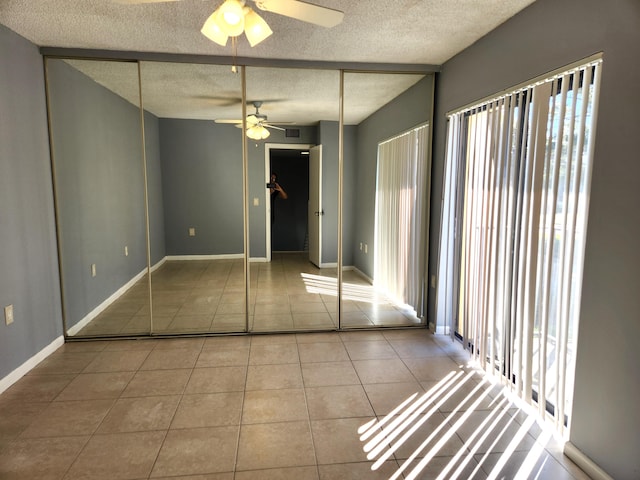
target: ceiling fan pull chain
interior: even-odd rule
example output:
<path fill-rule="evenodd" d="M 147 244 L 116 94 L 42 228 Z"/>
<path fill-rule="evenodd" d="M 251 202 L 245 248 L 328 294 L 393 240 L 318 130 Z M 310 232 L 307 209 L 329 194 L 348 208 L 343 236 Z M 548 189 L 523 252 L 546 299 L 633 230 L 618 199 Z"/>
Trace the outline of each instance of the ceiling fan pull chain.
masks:
<path fill-rule="evenodd" d="M 231 37 L 233 52 L 233 60 L 232 69 L 231 69 L 233 73 L 237 73 L 237 67 L 236 63 L 237 55 L 237 37 Z"/>

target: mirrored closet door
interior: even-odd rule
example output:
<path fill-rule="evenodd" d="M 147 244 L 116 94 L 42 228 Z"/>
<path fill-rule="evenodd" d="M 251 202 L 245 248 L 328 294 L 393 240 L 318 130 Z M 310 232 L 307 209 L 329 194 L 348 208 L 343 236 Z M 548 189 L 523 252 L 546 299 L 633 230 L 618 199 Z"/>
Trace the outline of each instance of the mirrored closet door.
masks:
<path fill-rule="evenodd" d="M 366 328 L 422 325 L 426 309 L 427 244 L 429 184 L 430 119 L 432 114 L 433 75 L 398 73 L 344 72 L 343 168 L 342 253 L 343 273 L 341 285 L 341 328 Z"/>
<path fill-rule="evenodd" d="M 149 289 L 147 271 L 147 242 L 145 188 L 140 110 L 138 67 L 136 62 L 73 60 L 46 58 L 46 70 L 53 171 L 65 324 L 67 336 L 101 336 L 149 334 L 150 328 Z"/>
<path fill-rule="evenodd" d="M 322 330 L 338 328 L 337 264 L 338 258 L 338 147 L 340 74 L 334 70 L 246 67 L 248 123 L 247 140 L 249 172 L 249 217 L 251 281 L 250 286 L 250 330 L 257 332 Z"/>
<path fill-rule="evenodd" d="M 433 74 L 350 72 L 327 69 L 216 65 L 146 61 L 137 62 L 46 58 L 46 68 L 64 312 L 67 336 L 90 337 L 307 331 L 422 325 L 426 306 L 427 239 Z"/>
<path fill-rule="evenodd" d="M 242 90 L 241 73 L 232 73 L 230 66 L 142 61 L 141 66 L 142 96 L 145 114 L 145 137 L 149 212 L 150 251 L 152 298 L 152 334 L 218 333 L 246 331 L 246 305 L 243 196 L 243 163 L 241 117 L 242 113 Z"/>

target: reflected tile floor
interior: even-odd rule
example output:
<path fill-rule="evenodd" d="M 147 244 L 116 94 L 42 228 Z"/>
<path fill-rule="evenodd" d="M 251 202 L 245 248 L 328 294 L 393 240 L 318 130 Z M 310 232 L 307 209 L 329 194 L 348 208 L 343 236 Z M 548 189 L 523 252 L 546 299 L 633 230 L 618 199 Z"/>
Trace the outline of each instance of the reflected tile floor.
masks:
<path fill-rule="evenodd" d="M 153 331 L 160 334 L 245 332 L 245 317 L 244 268 L 242 259 L 223 259 L 219 260 L 174 260 L 166 262 L 152 274 L 153 296 Z M 274 253 L 271 263 L 250 263 L 249 329 L 256 332 L 279 331 L 322 330 L 337 328 L 337 290 L 336 269 L 319 269 L 310 263 L 305 252 Z M 404 326 L 420 325 L 420 321 L 413 310 L 398 306 L 374 291 L 368 281 L 354 271 L 343 272 L 343 311 L 341 323 L 343 327 Z M 77 332 L 72 331 L 73 335 L 87 336 L 144 334 L 149 332 L 149 306 L 147 281 L 145 276 L 96 317 Z"/>
<path fill-rule="evenodd" d="M 561 453 L 561 445 L 501 391 L 466 363 L 467 355 L 456 342 L 421 329 L 394 330 L 100 341 L 66 343 L 0 396 L 0 479 L 89 479 L 307 480 L 416 478 L 471 479 L 499 478 L 584 479 L 589 478 Z"/>

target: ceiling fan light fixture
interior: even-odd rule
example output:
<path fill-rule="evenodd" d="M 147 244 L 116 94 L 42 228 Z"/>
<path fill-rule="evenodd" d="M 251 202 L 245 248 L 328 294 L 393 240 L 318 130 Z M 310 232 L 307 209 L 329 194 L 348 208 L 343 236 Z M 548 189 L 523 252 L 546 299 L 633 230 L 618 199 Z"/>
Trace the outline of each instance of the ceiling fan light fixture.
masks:
<path fill-rule="evenodd" d="M 260 125 L 256 125 L 249 128 L 246 133 L 247 137 L 248 137 L 254 140 L 261 140 L 265 139 L 269 137 L 270 133 L 264 126 Z"/>
<path fill-rule="evenodd" d="M 229 36 L 219 27 L 218 21 L 219 11 L 216 10 L 206 21 L 201 29 L 201 33 L 214 42 L 222 46 L 226 46 Z"/>
<path fill-rule="evenodd" d="M 245 7 L 244 27 L 245 33 L 251 47 L 253 47 L 261 42 L 271 35 L 273 32 L 265 20 L 252 9 L 248 7 Z"/>
<path fill-rule="evenodd" d="M 218 14 L 216 22 L 220 29 L 229 36 L 234 37 L 239 36 L 244 30 L 244 15 L 243 4 L 238 0 L 226 0 L 217 10 Z"/>

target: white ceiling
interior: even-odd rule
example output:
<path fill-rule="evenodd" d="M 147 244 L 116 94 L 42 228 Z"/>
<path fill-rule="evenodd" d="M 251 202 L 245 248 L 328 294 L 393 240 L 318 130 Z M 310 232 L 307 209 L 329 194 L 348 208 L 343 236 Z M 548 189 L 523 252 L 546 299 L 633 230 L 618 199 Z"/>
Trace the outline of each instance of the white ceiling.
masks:
<path fill-rule="evenodd" d="M 272 13 L 259 11 L 275 33 L 252 49 L 243 36 L 238 41 L 237 56 L 258 59 L 284 59 L 323 62 L 440 65 L 533 2 L 535 0 L 310 0 L 311 3 L 344 11 L 344 21 L 338 26 L 328 29 Z M 39 46 L 105 50 L 221 56 L 233 56 L 232 46 L 222 47 L 210 41 L 199 32 L 202 24 L 223 0 L 187 0 L 131 5 L 118 4 L 111 0 L 0 0 L 0 23 Z M 241 98 L 238 76 L 224 75 L 230 68 L 207 65 L 166 65 L 146 63 L 142 67 L 145 107 L 160 117 L 223 118 L 238 110 L 239 103 L 224 102 L 220 97 Z M 247 70 L 247 99 L 266 101 L 260 112 L 269 115 L 270 121 L 291 121 L 307 123 L 323 119 L 337 119 L 338 89 L 333 83 L 338 73 L 313 70 L 300 71 L 255 67 Z M 418 80 L 415 76 L 360 76 L 356 86 L 355 76 L 345 92 L 345 100 L 351 99 L 352 105 L 346 113 L 354 113 L 349 123 L 357 122 Z M 85 66 L 82 71 L 126 98 L 137 94 L 119 84 L 122 74 L 104 65 Z M 214 88 L 211 75 L 215 70 L 226 83 Z"/>

